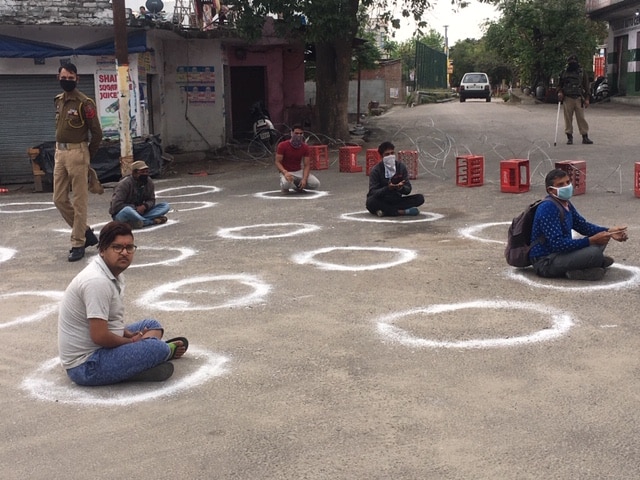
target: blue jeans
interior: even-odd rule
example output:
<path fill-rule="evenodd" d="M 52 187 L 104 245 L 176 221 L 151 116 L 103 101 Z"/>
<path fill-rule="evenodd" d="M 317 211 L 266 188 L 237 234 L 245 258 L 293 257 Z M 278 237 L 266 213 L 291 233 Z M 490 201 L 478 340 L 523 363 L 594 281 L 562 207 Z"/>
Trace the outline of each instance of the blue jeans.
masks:
<path fill-rule="evenodd" d="M 153 224 L 153 219 L 164 215 L 169 211 L 170 207 L 168 203 L 157 203 L 156 205 L 142 215 L 139 214 L 133 207 L 127 206 L 123 208 L 115 215 L 112 216 L 113 220 L 129 223 L 131 225 L 139 225 L 141 221 L 143 227 L 149 226 Z"/>
<path fill-rule="evenodd" d="M 83 364 L 67 370 L 67 374 L 74 383 L 84 386 L 96 386 L 114 384 L 124 381 L 133 376 L 168 360 L 171 354 L 170 346 L 162 340 L 155 338 L 147 338 L 136 342 L 119 346 L 114 348 L 100 348 L 94 352 L 90 356 Z M 146 319 L 127 326 L 128 331 L 135 333 L 144 329 L 163 330 L 161 325 L 156 319 Z"/>

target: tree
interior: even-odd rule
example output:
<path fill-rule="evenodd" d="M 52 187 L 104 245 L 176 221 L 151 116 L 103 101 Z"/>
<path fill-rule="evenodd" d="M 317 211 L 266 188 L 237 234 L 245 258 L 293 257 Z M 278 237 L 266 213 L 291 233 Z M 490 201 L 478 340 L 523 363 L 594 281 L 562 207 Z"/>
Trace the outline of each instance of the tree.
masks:
<path fill-rule="evenodd" d="M 488 74 L 492 85 L 498 85 L 505 81 L 511 84 L 513 75 L 508 63 L 488 47 L 485 38 L 477 40 L 475 39 L 467 39 L 457 42 L 450 50 L 450 58 L 453 63 L 454 71 L 450 79 L 452 86 L 458 86 L 463 75 L 468 72 L 484 72 Z"/>
<path fill-rule="evenodd" d="M 488 48 L 507 61 L 515 71 L 519 72 L 522 82 L 533 87 L 540 85 L 548 86 L 552 77 L 561 71 L 569 54 L 573 53 L 577 54 L 582 65 L 590 65 L 591 57 L 606 35 L 606 28 L 603 23 L 590 20 L 586 16 L 584 0 L 500 0 L 497 5 L 503 16 L 497 21 L 489 24 L 485 37 Z"/>
<path fill-rule="evenodd" d="M 267 15 L 274 15 L 277 19 L 277 26 L 279 34 L 299 36 L 302 40 L 315 45 L 317 98 L 319 130 L 332 137 L 344 139 L 348 138 L 348 90 L 354 45 L 361 20 L 358 15 L 361 9 L 367 9 L 370 17 L 379 18 L 379 25 L 390 25 L 394 28 L 399 28 L 401 22 L 391 14 L 394 6 L 401 4 L 400 14 L 404 17 L 412 17 L 420 29 L 427 25 L 421 18 L 423 13 L 431 4 L 431 0 L 233 0 L 227 2 L 238 12 L 237 26 L 247 37 L 256 36 Z M 301 14 L 307 19 L 307 25 L 302 29 L 300 19 Z M 459 4 L 459 0 L 452 1 Z"/>

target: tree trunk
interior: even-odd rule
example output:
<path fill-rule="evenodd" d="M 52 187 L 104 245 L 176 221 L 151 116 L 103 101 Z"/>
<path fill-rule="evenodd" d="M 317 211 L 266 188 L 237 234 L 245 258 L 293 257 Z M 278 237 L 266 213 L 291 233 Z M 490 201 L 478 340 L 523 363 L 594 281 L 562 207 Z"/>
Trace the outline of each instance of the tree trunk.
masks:
<path fill-rule="evenodd" d="M 337 38 L 329 42 L 316 43 L 316 103 L 318 115 L 318 127 L 313 129 L 332 138 L 347 141 L 349 137 L 348 116 L 348 101 L 349 83 L 352 52 L 352 39 Z"/>

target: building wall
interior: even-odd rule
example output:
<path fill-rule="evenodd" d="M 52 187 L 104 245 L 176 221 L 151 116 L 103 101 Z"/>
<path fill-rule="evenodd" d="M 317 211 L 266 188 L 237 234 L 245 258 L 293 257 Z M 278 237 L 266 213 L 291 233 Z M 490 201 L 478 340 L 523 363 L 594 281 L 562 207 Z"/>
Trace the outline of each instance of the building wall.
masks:
<path fill-rule="evenodd" d="M 64 25 L 113 25 L 112 5 L 110 0 L 93 0 L 87 1 L 77 0 L 73 1 L 65 0 L 49 0 L 45 1 L 35 0 L 1 0 L 0 5 L 0 24 L 21 25 L 49 25 L 53 24 Z"/>
<path fill-rule="evenodd" d="M 386 104 L 403 103 L 405 98 L 404 87 L 402 81 L 402 62 L 399 60 L 381 64 L 379 68 L 368 70 L 361 70 L 360 75 L 360 106 L 359 110 L 361 114 L 366 113 L 370 102 L 376 102 L 380 104 Z M 358 113 L 358 80 L 354 79 L 349 82 L 349 95 L 348 112 L 351 116 Z M 315 105 L 316 91 L 316 82 L 305 82 L 305 97 L 311 105 Z"/>
<path fill-rule="evenodd" d="M 225 144 L 224 100 L 222 50 L 218 39 L 197 40 L 172 39 L 162 41 L 162 52 L 157 64 L 162 66 L 163 84 L 161 92 L 155 92 L 162 96 L 160 104 L 161 134 L 163 145 L 178 145 L 183 151 L 196 151 L 219 147 Z M 206 80 L 202 69 L 210 68 L 210 74 L 206 74 L 210 79 L 213 74 L 215 80 Z M 189 72 L 194 69 L 193 76 Z M 216 95 L 212 100 L 211 94 Z M 213 89 L 210 93 L 207 88 Z"/>

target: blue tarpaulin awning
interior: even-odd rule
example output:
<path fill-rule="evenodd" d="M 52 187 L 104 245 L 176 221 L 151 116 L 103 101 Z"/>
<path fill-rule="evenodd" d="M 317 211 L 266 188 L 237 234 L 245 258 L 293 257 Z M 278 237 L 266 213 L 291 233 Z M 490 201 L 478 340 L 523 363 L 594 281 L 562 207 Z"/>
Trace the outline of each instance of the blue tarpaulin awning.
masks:
<path fill-rule="evenodd" d="M 96 42 L 77 48 L 72 48 L 43 42 L 39 42 L 10 36 L 0 35 L 0 58 L 39 58 L 62 57 L 80 55 L 92 56 L 115 55 L 115 43 L 114 39 L 109 39 Z M 127 41 L 128 53 L 140 53 L 148 50 L 146 43 L 146 31 L 141 30 L 132 32 L 127 36 Z"/>

